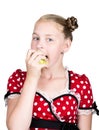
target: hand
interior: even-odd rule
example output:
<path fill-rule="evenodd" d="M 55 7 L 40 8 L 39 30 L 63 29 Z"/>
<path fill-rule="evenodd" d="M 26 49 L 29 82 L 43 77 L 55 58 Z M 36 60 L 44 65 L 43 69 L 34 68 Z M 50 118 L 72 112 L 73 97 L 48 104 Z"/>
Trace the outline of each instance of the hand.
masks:
<path fill-rule="evenodd" d="M 27 74 L 30 74 L 28 75 L 33 76 L 40 77 L 41 73 L 41 69 L 44 68 L 48 67 L 48 66 L 47 62 L 48 64 L 48 59 L 47 59 L 45 54 L 43 54 L 45 53 L 39 50 L 37 51 L 31 49 L 29 50 L 28 51 L 26 58 L 26 62 Z M 42 59 L 46 61 L 47 61 L 46 64 L 43 64 L 39 61 L 42 61 Z"/>

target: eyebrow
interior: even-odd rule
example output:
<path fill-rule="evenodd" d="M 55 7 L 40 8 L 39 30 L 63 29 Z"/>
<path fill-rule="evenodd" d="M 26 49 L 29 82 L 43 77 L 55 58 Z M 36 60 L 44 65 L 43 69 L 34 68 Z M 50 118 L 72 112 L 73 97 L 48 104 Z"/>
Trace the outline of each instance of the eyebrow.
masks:
<path fill-rule="evenodd" d="M 33 32 L 32 35 L 39 35 L 37 33 Z"/>
<path fill-rule="evenodd" d="M 46 36 L 53 36 L 51 35 L 55 36 L 55 34 L 46 34 Z M 35 32 L 33 32 L 32 35 L 39 35 Z"/>

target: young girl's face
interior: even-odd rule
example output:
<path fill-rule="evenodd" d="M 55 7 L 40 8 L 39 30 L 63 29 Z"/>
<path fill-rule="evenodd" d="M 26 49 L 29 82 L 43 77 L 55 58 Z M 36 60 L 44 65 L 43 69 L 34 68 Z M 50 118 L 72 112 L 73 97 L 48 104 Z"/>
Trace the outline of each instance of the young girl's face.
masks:
<path fill-rule="evenodd" d="M 38 22 L 37 22 L 34 28 L 33 34 L 32 36 L 31 49 L 36 50 L 42 50 L 40 51 L 44 52 L 45 56 L 46 54 L 48 58 L 48 62 L 50 66 L 52 66 L 58 63 L 61 63 L 62 61 L 62 54 L 60 53 L 64 52 L 64 51 L 66 47 L 66 40 L 62 31 L 62 26 L 54 22 L 50 21 L 40 21 Z"/>

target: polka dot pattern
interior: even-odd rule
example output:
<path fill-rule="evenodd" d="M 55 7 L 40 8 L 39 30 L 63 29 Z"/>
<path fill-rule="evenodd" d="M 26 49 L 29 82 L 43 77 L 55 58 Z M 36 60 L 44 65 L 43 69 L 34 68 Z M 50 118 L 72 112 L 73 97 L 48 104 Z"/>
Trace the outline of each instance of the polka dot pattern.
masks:
<path fill-rule="evenodd" d="M 55 98 L 54 98 L 52 102 L 48 101 L 41 93 L 37 92 L 36 92 L 33 105 L 33 111 L 32 113 L 34 118 L 37 118 L 49 120 L 57 120 L 57 119 L 61 121 L 65 121 L 71 123 L 77 123 L 77 119 L 78 109 L 84 109 L 84 110 L 88 109 L 92 107 L 93 99 L 92 91 L 90 83 L 88 79 L 85 75 L 81 75 L 77 74 L 72 71 L 69 71 L 70 76 L 69 81 L 70 79 L 70 87 L 69 85 L 70 90 L 74 90 L 73 91 L 76 95 L 78 93 L 80 96 L 80 102 L 78 102 L 78 100 L 76 96 L 71 93 L 62 94 Z M 21 88 L 22 90 L 23 86 L 26 76 L 26 72 L 22 71 L 23 70 L 18 69 L 9 77 L 8 82 L 7 89 L 9 93 L 9 95 L 13 93 L 20 92 L 21 94 Z"/>
<path fill-rule="evenodd" d="M 26 72 L 23 72 L 23 71 L 19 69 L 17 70 L 9 77 L 7 86 L 7 90 L 13 93 L 17 92 L 21 92 L 21 90 L 23 86 L 24 80 L 25 82 Z"/>
<path fill-rule="evenodd" d="M 72 90 L 73 88 L 75 91 L 75 93 L 79 93 L 80 95 L 81 101 L 80 99 L 80 104 L 79 108 L 81 109 L 86 108 L 91 108 L 92 107 L 93 99 L 92 90 L 91 85 L 87 76 L 86 78 L 86 75 L 82 74 L 84 75 L 80 75 L 75 73 L 74 74 L 71 70 L 70 75 L 73 75 L 69 77 L 72 79 L 70 80 L 74 80 L 75 78 L 75 82 L 70 84 L 72 85 L 70 86 Z"/>

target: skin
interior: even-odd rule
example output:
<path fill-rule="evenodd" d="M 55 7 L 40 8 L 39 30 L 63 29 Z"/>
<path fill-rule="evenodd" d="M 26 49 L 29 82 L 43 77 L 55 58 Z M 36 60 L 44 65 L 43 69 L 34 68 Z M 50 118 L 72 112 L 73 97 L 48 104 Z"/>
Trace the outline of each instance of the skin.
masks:
<path fill-rule="evenodd" d="M 65 75 L 66 75 L 62 62 L 63 58 L 63 54 L 61 54 L 61 52 L 65 52 L 64 53 L 68 51 L 71 45 L 71 40 L 65 38 L 63 33 L 62 32 L 62 27 L 58 24 L 54 22 L 50 21 L 38 21 L 35 25 L 34 30 L 32 36 L 31 45 L 31 49 L 28 50 L 26 58 L 26 62 L 27 74 L 26 78 L 21 95 L 16 97 L 12 99 L 8 99 L 7 118 L 7 124 L 8 130 L 28 130 L 31 122 L 32 114 L 32 110 L 33 102 L 36 90 L 39 89 L 43 91 L 51 98 L 52 98 L 65 88 L 64 84 L 68 83 Z M 78 118 L 78 122 L 80 130 L 91 130 L 91 114 L 89 115 L 80 115 Z M 39 64 L 40 59 L 44 59 L 48 61 L 48 64 Z M 49 58 L 46 58 L 46 54 L 47 56 Z"/>

